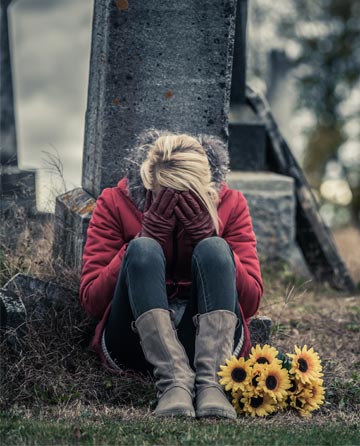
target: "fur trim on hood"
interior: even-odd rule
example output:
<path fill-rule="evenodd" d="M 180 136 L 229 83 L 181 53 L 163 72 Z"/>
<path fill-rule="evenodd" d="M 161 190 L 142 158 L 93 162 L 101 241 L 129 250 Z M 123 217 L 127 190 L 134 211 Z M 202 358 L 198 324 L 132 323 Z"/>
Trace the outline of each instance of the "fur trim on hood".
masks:
<path fill-rule="evenodd" d="M 146 189 L 143 185 L 140 173 L 140 167 L 147 157 L 148 145 L 154 143 L 160 136 L 172 134 L 180 134 L 180 132 L 171 132 L 167 130 L 158 130 L 153 127 L 140 133 L 136 139 L 135 145 L 126 158 L 125 175 L 127 178 L 129 196 L 134 202 L 139 210 L 143 211 L 145 203 Z M 212 175 L 212 180 L 215 184 L 216 190 L 220 190 L 222 181 L 225 181 L 226 173 L 230 171 L 229 166 L 229 156 L 226 144 L 219 138 L 215 136 L 202 134 L 194 136 L 203 147 L 208 157 Z"/>

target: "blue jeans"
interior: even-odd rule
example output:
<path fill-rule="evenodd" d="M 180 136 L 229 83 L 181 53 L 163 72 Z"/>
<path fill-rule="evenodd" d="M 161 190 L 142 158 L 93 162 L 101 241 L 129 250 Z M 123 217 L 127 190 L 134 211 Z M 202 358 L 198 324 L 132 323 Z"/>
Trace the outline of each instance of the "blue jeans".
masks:
<path fill-rule="evenodd" d="M 140 237 L 130 242 L 125 253 L 114 294 L 110 313 L 105 326 L 104 340 L 107 351 L 114 362 L 122 369 L 129 369 L 144 373 L 152 370 L 152 366 L 145 360 L 139 341 L 138 335 L 131 330 L 131 322 L 147 311 L 156 308 L 169 309 L 165 281 L 166 260 L 162 248 L 156 240 L 146 237 Z M 185 311 L 177 328 L 179 339 L 184 346 L 189 358 L 190 364 L 193 365 L 195 345 L 195 327 L 191 318 L 198 313 L 204 313 L 220 309 L 236 312 L 240 322 L 235 334 L 235 344 L 239 339 L 242 332 L 242 320 L 239 308 L 235 277 L 235 265 L 232 251 L 226 241 L 220 237 L 211 237 L 203 240 L 197 244 L 193 252 L 191 268 L 192 276 L 191 295 L 181 297 L 188 300 Z"/>

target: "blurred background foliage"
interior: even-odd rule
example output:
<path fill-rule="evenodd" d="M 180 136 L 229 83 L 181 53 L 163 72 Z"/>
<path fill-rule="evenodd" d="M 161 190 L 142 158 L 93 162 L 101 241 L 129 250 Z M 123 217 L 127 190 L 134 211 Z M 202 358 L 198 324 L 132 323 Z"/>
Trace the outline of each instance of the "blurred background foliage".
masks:
<path fill-rule="evenodd" d="M 360 225 L 360 2 L 351 0 L 279 0 L 275 2 L 268 0 L 249 0 L 248 53 L 248 82 L 264 92 L 268 98 L 285 137 L 304 171 L 318 201 L 323 218 L 333 228 L 348 224 Z"/>

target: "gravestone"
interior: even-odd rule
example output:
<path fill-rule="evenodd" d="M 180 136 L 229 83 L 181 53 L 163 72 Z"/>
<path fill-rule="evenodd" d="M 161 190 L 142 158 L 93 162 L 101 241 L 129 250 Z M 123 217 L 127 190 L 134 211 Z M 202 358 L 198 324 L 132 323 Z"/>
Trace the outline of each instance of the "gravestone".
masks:
<path fill-rule="evenodd" d="M 16 218 L 16 210 L 23 209 L 28 214 L 32 215 L 36 212 L 35 191 L 35 170 L 19 170 L 18 163 L 15 110 L 12 76 L 12 70 L 10 48 L 10 38 L 8 14 L 8 10 L 11 0 L 0 0 L 0 173 L 1 217 L 2 223 L 0 231 L 1 235 L 4 236 L 4 218 Z"/>
<path fill-rule="evenodd" d="M 261 120 L 253 111 L 246 101 L 245 89 L 246 85 L 246 45 L 247 11 L 247 0 L 238 0 L 237 6 L 235 42 L 233 60 L 231 89 L 229 123 L 229 144 L 230 166 L 232 170 L 249 171 L 262 171 L 266 170 L 266 137 L 265 128 Z"/>
<path fill-rule="evenodd" d="M 260 252 L 270 259 L 277 257 L 288 260 L 295 273 L 308 278 L 312 277 L 319 281 L 326 281 L 336 288 L 351 292 L 355 291 L 355 285 L 337 250 L 330 231 L 320 216 L 317 205 L 307 181 L 279 130 L 266 100 L 246 86 L 246 34 L 247 0 L 239 0 L 236 24 L 236 39 L 232 77 L 229 125 L 229 146 L 232 174 L 228 181 L 230 186 L 243 191 L 249 203 Z M 269 175 L 268 170 L 282 175 Z"/>
<path fill-rule="evenodd" d="M 262 115 L 253 105 L 246 88 L 246 36 L 247 0 L 229 0 L 220 4 L 205 0 L 172 3 L 162 0 L 152 5 L 136 0 L 130 3 L 122 1 L 95 0 L 94 9 L 88 97 L 85 130 L 82 187 L 57 197 L 54 251 L 55 263 L 62 262 L 81 271 L 81 255 L 86 238 L 86 231 L 96 199 L 104 187 L 114 186 L 125 173 L 125 160 L 134 145 L 136 135 L 151 127 L 191 133 L 208 133 L 222 138 L 229 146 L 232 174 L 228 180 L 230 187 L 241 189 L 248 199 L 250 211 L 253 216 L 259 247 L 264 258 L 278 257 L 289 260 L 295 271 L 307 278 L 311 276 L 307 267 L 306 240 L 297 236 L 301 231 L 298 224 L 298 203 L 294 188 L 298 180 L 292 177 L 291 171 L 276 171 L 283 175 L 268 175 L 274 163 L 269 145 L 271 135 Z M 335 275 L 339 272 L 331 266 L 330 274 Z M 269 232 L 269 223 L 277 220 Z"/>
<path fill-rule="evenodd" d="M 77 268 L 81 267 L 81 254 L 85 240 L 86 229 L 91 213 L 83 213 L 82 209 L 88 209 L 89 195 L 96 199 L 104 187 L 114 186 L 124 173 L 124 160 L 133 146 L 135 136 L 145 129 L 152 127 L 192 133 L 209 133 L 227 140 L 232 61 L 235 31 L 236 0 L 217 2 L 206 0 L 171 2 L 164 0 L 152 3 L 135 0 L 129 3 L 106 0 L 95 0 L 94 5 L 88 97 L 86 116 L 83 161 L 82 190 L 71 191 L 57 198 L 54 258 Z"/>
<path fill-rule="evenodd" d="M 268 139 L 267 151 L 271 170 L 285 176 L 291 176 L 294 181 L 294 186 L 296 205 L 295 223 L 296 229 L 296 244 L 301 247 L 302 254 L 314 278 L 320 282 L 327 282 L 336 289 L 349 292 L 356 292 L 355 283 L 341 257 L 338 252 L 334 239 L 329 228 L 323 220 L 319 212 L 319 207 L 307 180 L 279 129 L 266 99 L 262 95 L 247 87 L 246 92 L 247 101 L 265 125 Z"/>

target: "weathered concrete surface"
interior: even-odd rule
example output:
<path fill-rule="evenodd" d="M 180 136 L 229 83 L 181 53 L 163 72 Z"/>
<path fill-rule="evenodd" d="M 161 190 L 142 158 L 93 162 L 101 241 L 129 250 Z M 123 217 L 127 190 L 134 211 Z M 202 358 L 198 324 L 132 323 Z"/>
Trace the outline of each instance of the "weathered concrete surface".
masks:
<path fill-rule="evenodd" d="M 269 172 L 250 172 L 232 171 L 227 176 L 227 181 L 230 187 L 241 191 L 247 199 L 254 230 L 257 240 L 257 250 L 262 260 L 281 259 L 288 261 L 294 273 L 307 278 L 312 278 L 296 242 L 295 224 L 296 206 L 293 178 Z"/>
<path fill-rule="evenodd" d="M 36 214 L 36 172 L 33 170 L 26 170 L 28 171 L 21 170 L 16 166 L 6 166 L 2 165 L 0 168 L 0 179 L 1 207 L 1 217 L 6 218 L 8 213 L 10 218 L 14 212 L 14 207 L 25 209 L 28 215 Z"/>
<path fill-rule="evenodd" d="M 104 187 L 113 186 L 125 173 L 125 158 L 134 145 L 136 136 L 145 129 L 152 127 L 187 132 L 192 134 L 209 133 L 227 140 L 233 47 L 234 43 L 236 0 L 227 0 L 218 3 L 207 0 L 172 2 L 165 0 L 151 3 L 135 0 L 130 3 L 105 0 L 95 0 L 94 7 L 88 99 L 86 115 L 82 182 L 83 192 L 78 189 L 58 197 L 56 205 L 56 225 L 54 247 L 54 255 L 66 264 L 80 270 L 82 252 L 89 215 L 82 209 L 87 209 L 91 199 L 87 192 L 96 199 Z"/>
<path fill-rule="evenodd" d="M 81 188 L 78 188 L 57 197 L 56 201 L 55 216 L 55 229 L 53 249 L 53 259 L 55 267 L 58 261 L 68 266 L 73 267 L 80 272 L 82 264 L 82 255 L 83 249 L 86 239 L 86 232 L 90 218 L 95 206 L 95 199 Z"/>
<path fill-rule="evenodd" d="M 216 2 L 209 0 L 184 0 L 180 2 L 159 1 L 151 3 L 137 0 L 128 3 L 106 0 L 95 0 L 94 8 L 90 72 L 86 118 L 82 187 L 96 198 L 103 188 L 114 184 L 124 173 L 124 159 L 133 145 L 134 137 L 146 128 L 153 127 L 196 134 L 205 132 L 220 136 L 227 141 L 232 60 L 235 28 L 235 0 Z"/>
<path fill-rule="evenodd" d="M 22 171 L 18 167 L 17 143 L 16 130 L 15 109 L 10 48 L 10 30 L 8 16 L 8 10 L 11 0 L 1 0 L 0 3 L 0 198 L 0 216 L 2 227 L 5 219 L 12 219 L 18 209 L 24 209 L 28 215 L 36 213 L 35 170 Z M 4 228 L 0 228 L 0 236 L 6 238 L 7 234 Z M 12 233 L 16 229 L 14 224 Z"/>
<path fill-rule="evenodd" d="M 58 310 L 64 309 L 69 302 L 77 301 L 79 295 L 70 290 L 52 282 L 47 282 L 34 277 L 19 273 L 6 283 L 2 290 L 13 293 L 20 297 L 22 302 L 28 313 L 31 312 L 33 318 L 42 317 L 46 318 L 46 313 L 50 308 Z M 21 313 L 25 316 L 27 313 Z"/>
<path fill-rule="evenodd" d="M 25 327 L 26 315 L 26 310 L 24 305 L 17 293 L 9 289 L 0 289 L 0 328 L 1 342 L 5 337 L 6 340 L 14 350 L 19 350 L 18 338 L 24 335 L 26 331 Z"/>
<path fill-rule="evenodd" d="M 266 133 L 265 128 L 260 118 L 252 111 L 248 105 L 232 105 L 229 117 L 229 144 L 230 166 L 232 170 L 251 171 L 262 171 L 266 170 Z"/>
<path fill-rule="evenodd" d="M 261 120 L 252 110 L 246 102 L 246 97 L 245 93 L 246 87 L 246 38 L 247 16 L 247 0 L 238 0 L 237 4 L 237 8 L 235 32 L 235 41 L 233 59 L 230 102 L 229 127 L 229 143 L 230 167 L 232 170 L 253 171 L 261 171 L 266 170 L 266 161 L 265 157 L 266 145 L 266 141 L 265 128 Z"/>
<path fill-rule="evenodd" d="M 10 49 L 10 42 L 8 14 L 8 7 L 12 0 L 1 0 L 0 3 L 0 165 L 12 165 L 17 166 L 17 148 L 16 129 L 14 103 L 11 60 Z"/>
<path fill-rule="evenodd" d="M 10 347 L 15 351 L 21 351 L 22 347 L 21 338 L 27 333 L 27 322 L 32 321 L 38 322 L 42 321 L 46 324 L 50 310 L 60 312 L 67 308 L 74 308 L 74 304 L 79 298 L 77 293 L 51 282 L 46 282 L 34 277 L 19 273 L 6 283 L 0 291 L 1 325 L 0 323 L 1 335 L 1 340 L 5 340 Z"/>
<path fill-rule="evenodd" d="M 295 239 L 295 209 L 294 182 L 292 178 L 268 172 L 248 172 L 232 171 L 227 176 L 227 181 L 230 187 L 241 191 L 247 199 L 255 233 L 257 238 L 259 253 L 267 258 L 278 257 L 282 252 L 286 252 Z"/>
<path fill-rule="evenodd" d="M 272 322 L 271 319 L 265 316 L 258 316 L 253 318 L 252 318 L 249 324 L 250 333 L 251 337 L 251 343 L 254 347 L 258 344 L 264 345 L 270 343 L 270 338 L 271 326 Z"/>

